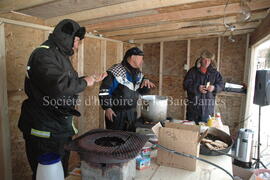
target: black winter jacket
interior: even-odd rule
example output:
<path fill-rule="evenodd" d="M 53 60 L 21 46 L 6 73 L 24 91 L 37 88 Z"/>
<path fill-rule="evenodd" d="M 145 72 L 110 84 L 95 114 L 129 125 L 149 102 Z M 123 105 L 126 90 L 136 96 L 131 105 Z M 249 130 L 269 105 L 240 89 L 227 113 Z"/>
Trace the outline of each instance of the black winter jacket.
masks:
<path fill-rule="evenodd" d="M 223 80 L 221 74 L 214 68 L 212 64 L 208 67 L 207 71 L 205 74 L 201 72 L 200 68 L 196 67 L 200 60 L 196 60 L 196 65 L 189 70 L 186 75 L 184 79 L 184 89 L 187 91 L 188 99 L 187 116 L 188 120 L 199 121 L 206 121 L 209 115 L 213 115 L 214 111 L 216 94 L 223 90 L 224 86 Z M 207 82 L 210 82 L 210 85 L 214 85 L 215 87 L 214 91 L 212 92 L 207 92 L 206 94 L 202 94 L 199 90 L 199 86 L 202 85 L 207 85 Z"/>
<path fill-rule="evenodd" d="M 132 68 L 126 60 L 126 59 L 121 62 L 123 63 L 116 64 L 107 70 L 108 75 L 102 82 L 100 88 L 99 97 L 101 105 L 103 109 L 111 108 L 115 111 L 127 110 L 132 108 L 136 108 L 138 98 L 140 94 L 145 94 L 149 92 L 148 87 L 140 88 L 141 84 L 145 78 L 142 73 L 138 69 Z"/>
<path fill-rule="evenodd" d="M 27 65 L 27 76 L 25 79 L 25 91 L 28 98 L 23 102 L 19 122 L 19 128 L 25 135 L 30 134 L 46 138 L 58 138 L 72 136 L 75 132 L 72 121 L 72 115 L 80 116 L 80 113 L 74 109 L 76 102 L 77 94 L 83 91 L 86 87 L 87 83 L 83 78 L 79 78 L 77 73 L 72 66 L 69 57 L 74 53 L 72 49 L 74 40 L 75 33 L 81 32 L 81 27 L 75 22 L 71 20 L 62 20 L 55 28 L 52 34 L 50 34 L 48 40 L 46 41 L 39 47 L 32 52 Z"/>

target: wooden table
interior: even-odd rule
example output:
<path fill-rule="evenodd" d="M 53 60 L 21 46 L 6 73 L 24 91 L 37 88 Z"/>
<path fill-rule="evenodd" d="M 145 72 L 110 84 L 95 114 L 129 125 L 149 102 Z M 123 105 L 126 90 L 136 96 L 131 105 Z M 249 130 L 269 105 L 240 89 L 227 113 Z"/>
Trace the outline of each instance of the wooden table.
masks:
<path fill-rule="evenodd" d="M 151 163 L 151 167 L 140 171 L 136 170 L 136 180 L 191 180 L 217 180 L 215 179 L 222 180 L 231 180 L 231 177 L 228 175 L 223 171 L 207 163 L 201 162 L 203 161 L 198 161 L 198 166 L 196 171 L 189 171 L 181 169 L 174 168 L 162 166 L 157 165 L 156 163 L 152 161 Z M 218 165 L 222 167 L 232 174 L 232 159 L 229 157 L 224 155 L 218 156 L 210 156 L 200 155 L 199 157 L 209 161 Z M 69 180 L 78 180 L 82 179 L 79 177 L 71 176 L 66 179 Z M 225 125 L 225 131 L 229 133 L 229 128 Z"/>

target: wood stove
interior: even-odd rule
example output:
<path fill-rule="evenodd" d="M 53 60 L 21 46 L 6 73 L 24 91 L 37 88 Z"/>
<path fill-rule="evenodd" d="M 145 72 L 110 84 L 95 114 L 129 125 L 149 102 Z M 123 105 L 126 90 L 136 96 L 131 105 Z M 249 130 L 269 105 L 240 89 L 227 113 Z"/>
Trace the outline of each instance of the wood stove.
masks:
<path fill-rule="evenodd" d="M 86 179 L 113 180 L 111 179 L 120 180 L 127 180 L 135 178 L 135 166 L 136 166 L 134 158 L 138 155 L 140 151 L 147 141 L 148 141 L 149 137 L 135 133 L 131 132 L 118 131 L 114 130 L 95 129 L 90 131 L 79 137 L 75 139 L 69 144 L 66 147 L 66 149 L 78 152 L 81 160 L 81 164 L 82 178 Z"/>

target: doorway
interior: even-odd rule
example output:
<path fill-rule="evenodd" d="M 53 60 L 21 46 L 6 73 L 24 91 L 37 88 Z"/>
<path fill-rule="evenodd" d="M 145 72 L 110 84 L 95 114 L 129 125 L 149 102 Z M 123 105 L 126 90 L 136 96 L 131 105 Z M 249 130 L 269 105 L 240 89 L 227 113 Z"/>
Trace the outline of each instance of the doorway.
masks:
<path fill-rule="evenodd" d="M 253 157 L 256 158 L 257 150 L 258 128 L 259 106 L 253 103 L 255 83 L 256 70 L 270 70 L 270 35 L 263 41 L 258 43 L 252 47 L 251 60 L 250 67 L 249 86 L 250 90 L 248 92 L 247 97 L 246 118 L 248 121 L 247 128 L 254 130 L 254 142 Z M 260 134 L 261 140 L 261 155 L 262 161 L 269 169 L 270 167 L 270 113 L 270 105 L 266 106 L 261 106 L 261 130 Z"/>

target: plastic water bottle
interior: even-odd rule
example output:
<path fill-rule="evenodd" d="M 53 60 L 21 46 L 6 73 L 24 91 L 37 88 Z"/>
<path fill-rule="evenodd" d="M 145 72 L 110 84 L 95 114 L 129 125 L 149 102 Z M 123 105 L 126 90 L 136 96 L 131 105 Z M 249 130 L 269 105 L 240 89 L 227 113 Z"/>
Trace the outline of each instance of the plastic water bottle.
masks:
<path fill-rule="evenodd" d="M 216 113 L 216 118 L 215 116 L 216 122 L 216 128 L 221 129 L 219 130 L 223 130 L 223 123 L 222 122 L 220 113 L 218 113 L 220 112 Z"/>
<path fill-rule="evenodd" d="M 40 156 L 39 155 L 38 162 L 39 162 L 38 165 L 37 169 L 36 180 L 64 180 L 64 174 L 63 167 L 61 161 L 61 159 L 59 155 L 55 153 L 47 153 Z"/>

